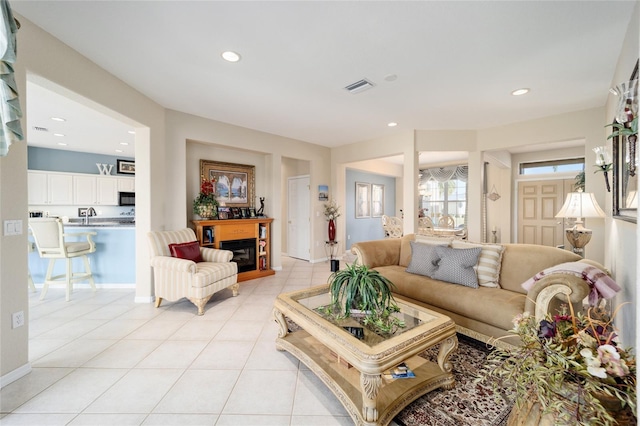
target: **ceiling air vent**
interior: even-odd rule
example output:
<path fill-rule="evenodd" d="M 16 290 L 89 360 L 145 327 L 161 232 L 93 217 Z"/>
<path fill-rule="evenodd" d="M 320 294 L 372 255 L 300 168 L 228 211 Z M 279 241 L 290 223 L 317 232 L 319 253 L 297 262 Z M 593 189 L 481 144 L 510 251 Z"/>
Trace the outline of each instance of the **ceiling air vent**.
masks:
<path fill-rule="evenodd" d="M 370 81 L 366 79 L 361 79 L 363 80 L 358 81 L 346 86 L 345 89 L 351 93 L 354 94 L 358 93 L 371 88 L 375 86 L 375 84 Z"/>
<path fill-rule="evenodd" d="M 48 128 L 35 126 L 32 128 L 36 131 L 44 132 L 48 132 L 49 131 Z"/>

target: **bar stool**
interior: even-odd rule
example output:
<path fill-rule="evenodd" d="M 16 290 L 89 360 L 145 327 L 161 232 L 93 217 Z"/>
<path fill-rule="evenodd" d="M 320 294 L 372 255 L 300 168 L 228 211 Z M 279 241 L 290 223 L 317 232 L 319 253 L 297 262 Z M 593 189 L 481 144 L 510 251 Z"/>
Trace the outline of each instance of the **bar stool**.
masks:
<path fill-rule="evenodd" d="M 51 283 L 65 282 L 66 291 L 66 301 L 70 300 L 73 282 L 88 280 L 94 292 L 96 289 L 87 255 L 96 251 L 95 244 L 91 237 L 97 233 L 95 232 L 64 233 L 62 220 L 54 218 L 31 218 L 29 222 L 29 227 L 33 235 L 40 257 L 50 259 L 43 288 L 39 300 L 43 300 Z M 66 274 L 52 276 L 55 263 L 57 259 L 66 259 Z M 72 259 L 77 257 L 82 257 L 86 272 L 73 272 Z M 87 241 L 67 242 L 64 238 L 73 236 L 85 236 Z"/>

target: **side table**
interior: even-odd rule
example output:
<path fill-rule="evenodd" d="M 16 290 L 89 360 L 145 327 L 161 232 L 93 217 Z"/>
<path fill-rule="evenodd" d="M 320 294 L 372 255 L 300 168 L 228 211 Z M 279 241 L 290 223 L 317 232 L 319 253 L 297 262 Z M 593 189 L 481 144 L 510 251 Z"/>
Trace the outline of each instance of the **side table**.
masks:
<path fill-rule="evenodd" d="M 338 271 L 340 267 L 339 264 L 339 259 L 335 259 L 338 251 L 339 242 L 334 240 L 335 241 L 325 241 L 325 250 L 328 258 L 329 258 L 331 265 L 331 271 L 334 272 Z"/>

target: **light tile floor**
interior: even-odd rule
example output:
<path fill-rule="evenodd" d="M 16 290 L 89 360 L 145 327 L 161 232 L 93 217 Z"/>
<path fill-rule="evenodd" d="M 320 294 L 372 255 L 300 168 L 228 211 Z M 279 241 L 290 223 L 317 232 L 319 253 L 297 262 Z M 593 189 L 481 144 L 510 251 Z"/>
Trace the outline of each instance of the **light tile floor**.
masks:
<path fill-rule="evenodd" d="M 164 302 L 159 309 L 150 304 L 135 304 L 133 290 L 101 289 L 94 293 L 79 284 L 70 302 L 65 302 L 63 289 L 51 288 L 44 301 L 39 301 L 39 293 L 30 294 L 29 326 L 30 330 L 29 359 L 33 369 L 31 373 L 0 390 L 0 424 L 8 425 L 351 425 L 352 421 L 343 407 L 322 382 L 301 363 L 289 354 L 275 350 L 277 327 L 271 315 L 274 298 L 280 293 L 325 283 L 330 274 L 328 262 L 314 264 L 283 257 L 283 269 L 272 276 L 240 283 L 239 297 L 232 297 L 229 289 L 217 293 L 207 305 L 204 316 L 196 316 L 196 307 L 187 301 Z"/>

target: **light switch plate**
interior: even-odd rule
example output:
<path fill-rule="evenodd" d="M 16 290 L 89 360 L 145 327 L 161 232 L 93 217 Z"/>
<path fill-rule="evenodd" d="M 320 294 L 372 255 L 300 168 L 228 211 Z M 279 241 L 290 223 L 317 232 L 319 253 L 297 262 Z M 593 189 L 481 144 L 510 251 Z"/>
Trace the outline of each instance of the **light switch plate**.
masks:
<path fill-rule="evenodd" d="M 22 233 L 22 220 L 5 220 L 4 223 L 4 235 L 6 236 L 21 235 Z"/>

